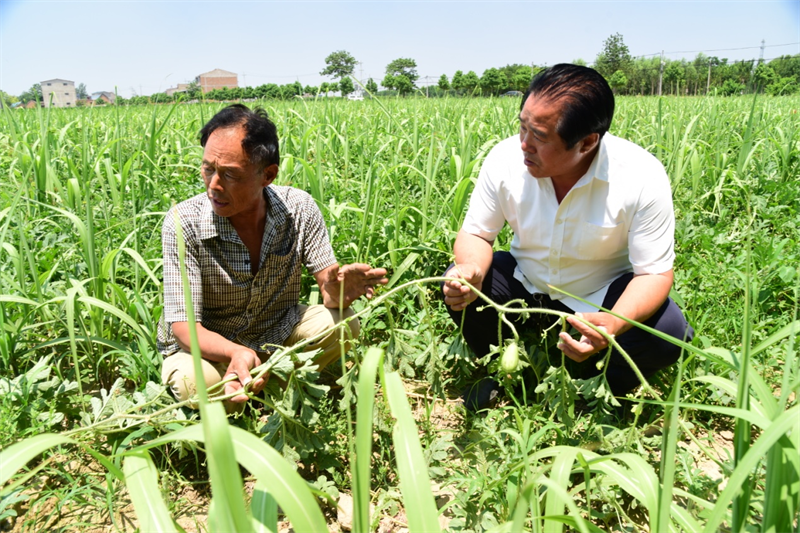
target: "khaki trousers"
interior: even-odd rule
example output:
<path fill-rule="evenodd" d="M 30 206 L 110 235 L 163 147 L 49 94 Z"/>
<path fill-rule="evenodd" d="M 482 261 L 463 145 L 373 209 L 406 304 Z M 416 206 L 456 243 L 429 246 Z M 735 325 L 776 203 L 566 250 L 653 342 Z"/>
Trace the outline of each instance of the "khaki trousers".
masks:
<path fill-rule="evenodd" d="M 162 368 L 162 382 L 170 387 L 171 391 L 178 401 L 184 401 L 196 394 L 196 382 L 192 354 L 182 350 L 165 358 Z M 309 306 L 299 305 L 300 319 L 283 345 L 288 347 L 306 339 L 313 337 L 339 323 L 342 319 L 338 309 L 330 309 L 320 305 Z M 323 337 L 305 346 L 303 351 L 310 351 L 321 347 L 322 353 L 314 360 L 321 370 L 331 363 L 339 359 L 341 352 L 339 329 L 335 329 Z M 202 359 L 202 368 L 207 388 L 222 381 L 229 364 Z M 345 339 L 356 339 L 361 331 L 358 319 L 347 322 L 350 331 L 345 333 Z M 243 405 L 226 402 L 226 411 L 230 412 L 241 409 Z M 345 319 L 353 316 L 354 312 L 348 308 L 342 313 Z M 263 363 L 270 354 L 263 352 L 258 352 Z M 345 352 L 351 348 L 352 342 L 346 341 L 344 347 Z M 196 404 L 190 404 L 191 408 L 196 408 Z"/>

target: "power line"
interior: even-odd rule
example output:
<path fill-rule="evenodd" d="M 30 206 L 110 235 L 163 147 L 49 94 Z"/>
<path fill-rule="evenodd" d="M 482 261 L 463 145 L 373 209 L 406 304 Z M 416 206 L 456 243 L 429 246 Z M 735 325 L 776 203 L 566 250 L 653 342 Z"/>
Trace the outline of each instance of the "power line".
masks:
<path fill-rule="evenodd" d="M 664 52 L 664 54 L 694 53 L 707 52 L 732 51 L 746 50 L 753 49 L 760 49 L 762 46 L 752 46 L 750 47 L 729 48 L 721 49 L 698 50 L 690 51 L 680 51 Z M 765 48 L 791 46 L 800 44 L 800 42 L 793 42 L 795 43 L 790 43 L 774 45 L 767 45 L 763 47 Z M 659 52 L 651 54 L 637 55 L 637 57 L 651 57 L 661 55 L 662 52 Z"/>

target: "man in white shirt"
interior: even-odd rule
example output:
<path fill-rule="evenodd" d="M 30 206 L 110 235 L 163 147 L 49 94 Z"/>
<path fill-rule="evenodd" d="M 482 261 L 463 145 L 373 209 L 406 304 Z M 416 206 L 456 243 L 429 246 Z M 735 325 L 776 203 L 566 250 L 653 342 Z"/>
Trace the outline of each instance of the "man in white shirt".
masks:
<path fill-rule="evenodd" d="M 475 292 L 456 279 L 463 278 L 499 304 L 521 298 L 531 307 L 545 307 L 575 314 L 614 336 L 646 377 L 675 362 L 681 353 L 674 345 L 649 334 L 608 313 L 597 311 L 600 306 L 680 339 L 691 338 L 693 333 L 676 304 L 667 297 L 673 284 L 674 222 L 670 183 L 662 164 L 641 147 L 607 133 L 613 116 L 615 98 L 605 79 L 593 69 L 560 63 L 538 74 L 532 81 L 521 106 L 519 135 L 500 142 L 489 154 L 483 166 L 462 228 L 454 244 L 455 262 L 445 274 L 454 279 L 443 284 L 444 299 L 454 320 L 462 326 L 463 337 L 478 356 L 488 353 L 490 344 L 499 345 L 497 313 L 490 308 L 478 313 Z M 597 353 L 604 354 L 608 344 L 605 337 L 572 316 L 567 320 L 581 336 L 577 339 L 561 332 L 559 348 L 571 359 L 581 363 Z M 619 353 L 613 351 L 606 377 L 614 395 L 621 395 L 638 385 L 638 379 Z M 493 241 L 507 221 L 514 232 L 510 252 L 493 252 Z M 587 304 L 551 288 L 556 287 L 591 303 Z M 523 327 L 539 327 L 538 320 L 530 320 Z"/>

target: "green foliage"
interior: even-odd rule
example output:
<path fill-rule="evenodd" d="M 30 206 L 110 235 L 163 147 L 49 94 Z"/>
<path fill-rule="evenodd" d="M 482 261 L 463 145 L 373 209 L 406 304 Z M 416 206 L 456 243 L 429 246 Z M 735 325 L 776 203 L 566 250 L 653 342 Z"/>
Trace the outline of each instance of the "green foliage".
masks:
<path fill-rule="evenodd" d="M 40 103 L 43 101 L 42 92 L 40 84 L 36 83 L 31 86 L 31 88 L 19 95 L 19 101 L 25 104 L 31 101 Z"/>
<path fill-rule="evenodd" d="M 415 86 L 416 81 L 419 77 L 416 71 L 417 66 L 416 61 L 410 58 L 398 58 L 389 63 L 386 67 L 386 76 L 395 78 L 402 77 L 409 81 L 412 87 Z M 384 83 L 383 85 L 387 87 L 391 86 Z M 393 84 L 391 87 L 395 87 Z"/>
<path fill-rule="evenodd" d="M 629 50 L 621 34 L 615 33 L 607 38 L 604 42 L 602 50 L 595 59 L 594 68 L 606 78 L 610 78 L 618 71 L 626 72 L 630 67 L 632 60 Z"/>
<path fill-rule="evenodd" d="M 443 91 L 446 91 L 450 89 L 450 83 L 446 75 L 442 74 L 439 79 L 437 84 L 439 88 Z"/>
<path fill-rule="evenodd" d="M 340 50 L 331 53 L 325 58 L 326 67 L 319 73 L 324 76 L 329 76 L 335 79 L 341 80 L 353 74 L 357 61 L 348 51 Z"/>
<path fill-rule="evenodd" d="M 609 84 L 616 93 L 625 88 L 628 83 L 628 79 L 622 70 L 617 70 L 608 80 Z"/>
<path fill-rule="evenodd" d="M 364 261 L 391 268 L 391 288 L 381 289 L 371 303 L 358 302 L 362 334 L 340 377 L 318 376 L 307 354 L 276 356 L 268 393 L 228 429 L 234 451 L 210 451 L 196 414 L 177 406 L 159 382 L 160 357 L 152 343 L 161 310 L 159 227 L 171 202 L 199 194 L 197 128 L 224 104 L 125 106 L 1 114 L 0 125 L 0 307 L 0 482 L 0 515 L 29 530 L 79 528 L 62 509 L 111 516 L 128 482 L 139 485 L 136 508 L 155 509 L 160 496 L 173 517 L 183 486 L 207 486 L 209 454 L 232 456 L 257 482 L 251 502 L 243 496 L 238 480 L 214 492 L 213 524 L 220 524 L 220 510 L 244 502 L 249 531 L 276 527 L 279 508 L 298 523 L 273 483 L 283 466 L 313 515 L 317 499 L 350 491 L 357 477 L 362 487 L 357 506 L 366 515 L 357 531 L 378 530 L 377 520 L 408 505 L 393 433 L 400 424 L 419 439 L 421 455 L 411 451 L 413 437 L 402 435 L 415 466 L 442 489 L 436 495 L 452 531 L 476 530 L 717 530 L 731 527 L 735 500 L 742 530 L 789 531 L 797 521 L 798 391 L 797 339 L 800 136 L 792 98 L 760 96 L 758 102 L 743 98 L 619 98 L 612 132 L 643 145 L 663 162 L 672 182 L 676 215 L 676 295 L 698 335 L 685 351 L 682 367 L 658 375 L 649 386 L 616 407 L 601 378 L 577 379 L 576 366 L 562 361 L 547 339 L 521 339 L 520 371 L 502 379 L 507 399 L 480 416 L 465 415 L 454 403 L 468 376 L 482 371 L 438 300 L 437 281 L 419 282 L 444 271 L 482 161 L 495 143 L 515 133 L 519 102 L 508 99 L 375 99 L 357 107 L 337 100 L 280 100 L 280 86 L 272 85 L 273 99 L 261 103 L 277 123 L 282 144 L 280 179 L 318 196 L 340 262 Z M 710 63 L 713 86 L 749 78 L 748 68 L 701 57 L 670 91 L 704 91 Z M 717 454 L 710 446 L 745 419 L 738 441 Z M 391 410 L 375 381 L 381 372 L 395 382 Z M 651 89 L 643 72 L 629 74 L 628 92 Z M 394 416 L 404 406 L 410 404 L 417 427 Z M 382 364 L 364 355 L 370 345 L 384 349 Z M 47 519 L 36 513 L 49 500 L 60 502 Z M 699 469 L 700 458 L 719 467 L 718 477 Z M 498 236 L 497 247 L 509 246 L 509 231 Z M 212 411 L 213 433 L 226 424 Z M 398 376 L 412 392 L 401 399 Z M 410 490 L 428 499 L 424 482 Z M 304 296 L 314 280 L 303 278 Z M 493 359 L 486 372 L 500 372 Z"/>
<path fill-rule="evenodd" d="M 342 78 L 339 84 L 339 88 L 341 92 L 343 97 L 345 97 L 351 93 L 354 92 L 355 88 L 352 80 L 349 76 L 344 78 Z"/>
<path fill-rule="evenodd" d="M 480 87 L 485 95 L 497 95 L 501 89 L 505 87 L 508 83 L 506 77 L 497 69 L 491 68 L 484 71 L 483 75 L 480 80 Z"/>

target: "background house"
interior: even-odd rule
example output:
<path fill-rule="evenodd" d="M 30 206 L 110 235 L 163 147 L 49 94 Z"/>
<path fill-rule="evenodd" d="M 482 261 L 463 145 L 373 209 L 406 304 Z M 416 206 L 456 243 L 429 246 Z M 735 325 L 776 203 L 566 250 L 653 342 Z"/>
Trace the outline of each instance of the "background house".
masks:
<path fill-rule="evenodd" d="M 220 69 L 215 69 L 213 70 L 199 75 L 195 80 L 202 90 L 203 94 L 205 94 L 214 89 L 231 88 L 238 88 L 238 74 Z"/>
<path fill-rule="evenodd" d="M 76 101 L 75 82 L 61 79 L 52 79 L 40 82 L 42 92 L 42 96 L 45 107 L 50 107 L 51 103 L 51 94 L 53 107 L 75 107 Z"/>
<path fill-rule="evenodd" d="M 189 84 L 180 83 L 175 87 L 169 88 L 165 90 L 165 94 L 169 96 L 173 96 L 176 93 L 180 92 L 184 92 L 188 89 L 189 85 Z"/>
<path fill-rule="evenodd" d="M 114 103 L 116 97 L 115 93 L 106 91 L 96 92 L 91 94 L 88 98 L 89 102 L 97 102 L 99 99 L 106 103 Z"/>

